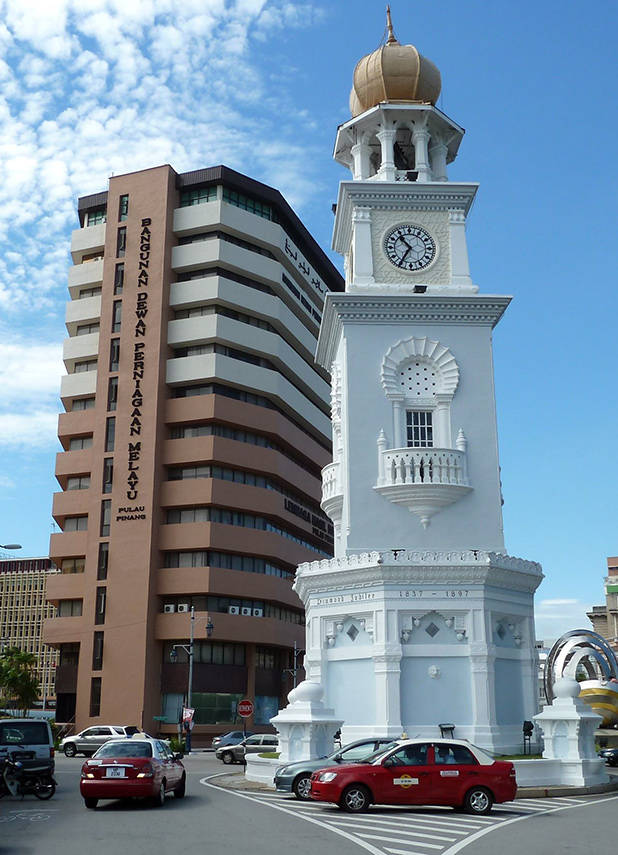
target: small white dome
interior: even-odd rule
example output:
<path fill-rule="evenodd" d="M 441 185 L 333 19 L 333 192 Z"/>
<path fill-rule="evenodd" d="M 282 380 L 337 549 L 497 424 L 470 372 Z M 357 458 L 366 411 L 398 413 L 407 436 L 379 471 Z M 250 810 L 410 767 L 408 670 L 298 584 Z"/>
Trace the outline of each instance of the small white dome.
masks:
<path fill-rule="evenodd" d="M 577 698 L 580 693 L 580 685 L 575 679 L 563 677 L 555 682 L 553 689 L 554 694 L 556 698 Z"/>
<path fill-rule="evenodd" d="M 321 684 L 305 680 L 298 685 L 294 691 L 293 689 L 294 697 L 293 702 L 302 702 L 319 703 L 322 699 L 324 695 L 324 690 Z"/>

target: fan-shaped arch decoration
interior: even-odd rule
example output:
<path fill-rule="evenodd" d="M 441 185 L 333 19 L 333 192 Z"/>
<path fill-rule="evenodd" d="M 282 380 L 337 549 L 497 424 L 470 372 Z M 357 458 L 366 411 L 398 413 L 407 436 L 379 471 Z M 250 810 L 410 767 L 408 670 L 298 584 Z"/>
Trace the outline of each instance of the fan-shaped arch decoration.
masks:
<path fill-rule="evenodd" d="M 438 341 L 429 339 L 425 337 L 412 337 L 400 341 L 388 350 L 383 359 L 381 369 L 381 382 L 387 398 L 403 399 L 407 396 L 402 384 L 402 368 L 408 363 L 416 359 L 421 363 L 431 366 L 434 376 L 434 384 L 429 395 L 442 394 L 453 396 L 457 388 L 459 380 L 459 369 L 454 357 L 450 351 Z"/>
<path fill-rule="evenodd" d="M 605 726 L 618 721 L 618 661 L 614 652 L 606 640 L 600 635 L 592 630 L 578 629 L 566 633 L 557 640 L 549 652 L 545 665 L 544 684 L 547 701 L 551 704 L 555 697 L 554 683 L 564 677 L 576 679 L 578 673 L 584 672 L 586 679 L 582 680 L 580 695 L 587 702 L 603 717 Z"/>

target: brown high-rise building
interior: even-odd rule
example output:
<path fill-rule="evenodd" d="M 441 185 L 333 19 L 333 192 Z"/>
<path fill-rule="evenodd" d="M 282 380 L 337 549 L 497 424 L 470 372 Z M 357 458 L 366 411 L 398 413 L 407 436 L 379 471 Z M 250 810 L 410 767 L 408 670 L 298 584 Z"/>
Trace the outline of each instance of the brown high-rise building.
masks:
<path fill-rule="evenodd" d="M 181 175 L 166 166 L 110 178 L 108 191 L 79 199 L 80 228 L 73 233 L 64 358 L 68 374 L 62 378 L 59 438 L 64 450 L 57 457 L 56 475 L 63 491 L 54 495 L 53 514 L 62 531 L 52 535 L 50 555 L 62 573 L 48 579 L 48 597 L 58 608 L 58 616 L 45 622 L 45 640 L 60 650 L 56 682 L 58 721 L 73 721 L 80 728 L 98 723 L 137 724 L 148 730 L 174 731 L 188 692 L 188 650 L 194 610 L 192 703 L 198 742 L 235 724 L 237 700 L 248 696 L 256 702 L 252 728 L 265 725 L 281 704 L 294 645 L 304 646 L 303 609 L 291 586 L 296 564 L 332 554 L 332 526 L 320 508 L 320 469 L 330 461 L 329 378 L 312 360 L 326 291 L 343 289 L 342 279 L 279 192 L 222 166 Z"/>

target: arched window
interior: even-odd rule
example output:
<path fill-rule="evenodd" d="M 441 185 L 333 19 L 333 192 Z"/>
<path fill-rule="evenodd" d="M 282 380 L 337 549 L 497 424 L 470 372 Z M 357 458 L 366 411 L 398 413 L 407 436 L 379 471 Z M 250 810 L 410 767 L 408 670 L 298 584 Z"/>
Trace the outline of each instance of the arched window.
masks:
<path fill-rule="evenodd" d="M 396 343 L 384 356 L 381 371 L 381 382 L 386 395 L 393 403 L 393 448 L 412 447 L 420 448 L 427 447 L 452 448 L 450 405 L 459 382 L 459 369 L 451 352 L 437 341 L 422 337 L 412 337 Z"/>

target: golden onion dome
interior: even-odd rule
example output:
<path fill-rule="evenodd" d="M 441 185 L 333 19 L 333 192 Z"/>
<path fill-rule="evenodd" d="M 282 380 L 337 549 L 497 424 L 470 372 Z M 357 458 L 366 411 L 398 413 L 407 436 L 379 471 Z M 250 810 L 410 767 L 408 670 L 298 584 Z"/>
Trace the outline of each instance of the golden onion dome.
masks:
<path fill-rule="evenodd" d="M 370 54 L 363 57 L 357 64 L 354 71 L 353 86 L 350 98 L 350 109 L 353 117 L 382 102 L 399 101 L 435 104 L 441 91 L 441 78 L 439 70 L 435 64 L 421 55 L 414 45 L 401 45 L 393 33 L 390 10 L 387 6 L 387 20 L 388 38 L 386 43 Z"/>

